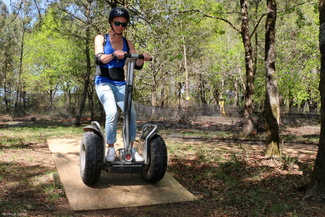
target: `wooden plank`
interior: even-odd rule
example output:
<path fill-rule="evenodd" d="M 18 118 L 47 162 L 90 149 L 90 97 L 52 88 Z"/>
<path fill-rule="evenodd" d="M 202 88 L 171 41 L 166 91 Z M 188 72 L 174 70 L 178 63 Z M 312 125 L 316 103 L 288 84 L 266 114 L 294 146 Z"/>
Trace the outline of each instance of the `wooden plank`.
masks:
<path fill-rule="evenodd" d="M 79 170 L 79 149 L 80 141 L 76 139 L 49 139 L 48 144 L 62 183 L 71 207 L 75 211 L 117 208 L 122 207 L 144 206 L 188 201 L 194 201 L 196 198 L 173 178 L 170 174 L 166 173 L 164 178 L 159 182 L 155 184 L 151 184 L 143 180 L 140 174 L 109 174 L 103 171 L 99 182 L 93 187 L 86 186 L 81 180 Z"/>

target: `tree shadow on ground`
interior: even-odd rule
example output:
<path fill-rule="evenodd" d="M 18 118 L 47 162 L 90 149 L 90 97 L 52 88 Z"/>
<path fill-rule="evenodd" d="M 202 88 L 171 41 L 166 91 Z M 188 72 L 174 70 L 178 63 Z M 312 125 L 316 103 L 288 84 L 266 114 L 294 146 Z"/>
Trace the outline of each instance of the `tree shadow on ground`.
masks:
<path fill-rule="evenodd" d="M 204 157 L 197 155 L 194 159 L 176 158 L 170 159 L 169 170 L 179 182 L 195 195 L 202 201 L 213 201 L 216 206 L 215 211 L 226 213 L 229 215 L 243 216 L 278 215 L 284 216 L 296 213 L 303 212 L 306 207 L 301 205 L 303 194 L 301 186 L 304 186 L 308 182 L 310 170 L 303 174 L 300 170 L 307 170 L 311 167 L 309 163 L 299 162 L 295 159 L 289 159 L 281 161 L 266 158 L 261 156 L 253 155 L 243 156 L 234 154 L 230 158 L 217 162 L 213 161 L 209 155 Z M 215 214 L 213 209 L 204 213 Z"/>
<path fill-rule="evenodd" d="M 51 213 L 52 209 L 56 204 L 55 199 L 65 195 L 62 186 L 53 186 L 52 175 L 53 168 L 39 165 L 28 166 L 21 162 L 0 162 L 0 167 L 1 173 L 0 184 L 3 191 L 0 192 L 1 203 L 0 210 L 0 214 L 15 216 L 28 216 L 30 212 L 35 214 L 39 213 Z"/>

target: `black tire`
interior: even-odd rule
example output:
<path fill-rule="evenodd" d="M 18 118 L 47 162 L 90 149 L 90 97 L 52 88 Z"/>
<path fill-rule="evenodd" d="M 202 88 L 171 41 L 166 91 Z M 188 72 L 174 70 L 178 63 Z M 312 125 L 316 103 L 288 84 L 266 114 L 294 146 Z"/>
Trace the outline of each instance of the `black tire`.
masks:
<path fill-rule="evenodd" d="M 142 173 L 142 177 L 147 181 L 151 183 L 155 183 L 160 181 L 164 176 L 166 171 L 167 165 L 167 149 L 164 141 L 161 136 L 157 135 L 155 135 L 151 140 L 150 138 L 149 144 L 148 157 L 149 163 L 148 165 L 143 167 Z"/>
<path fill-rule="evenodd" d="M 82 180 L 86 185 L 90 186 L 94 184 L 99 180 L 101 173 L 102 168 L 104 161 L 104 157 L 103 159 L 104 153 L 103 138 L 98 134 L 94 132 L 90 131 L 86 132 L 85 132 L 82 138 L 80 149 L 79 163 L 80 169 L 80 175 Z"/>

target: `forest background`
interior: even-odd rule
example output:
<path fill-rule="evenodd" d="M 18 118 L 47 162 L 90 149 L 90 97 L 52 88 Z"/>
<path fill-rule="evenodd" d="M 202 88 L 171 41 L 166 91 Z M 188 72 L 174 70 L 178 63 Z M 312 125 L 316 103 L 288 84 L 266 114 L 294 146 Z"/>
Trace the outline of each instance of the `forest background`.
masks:
<path fill-rule="evenodd" d="M 75 123 L 79 124 L 82 117 L 94 118 L 102 113 L 93 85 L 95 71 L 94 58 L 94 37 L 99 34 L 106 34 L 108 27 L 108 13 L 113 5 L 124 5 L 130 10 L 131 22 L 124 36 L 133 41 L 138 52 L 149 52 L 154 58 L 153 62 L 146 64 L 143 70 L 136 72 L 135 82 L 134 101 L 139 105 L 167 109 L 164 119 L 172 117 L 170 111 L 175 112 L 175 117 L 181 120 L 195 116 L 199 113 L 211 114 L 215 112 L 230 116 L 243 114 L 246 88 L 245 55 L 242 37 L 237 30 L 241 28 L 242 20 L 240 1 L 215 1 L 211 0 L 191 1 L 182 0 L 160 1 L 46 1 L 10 1 L 10 5 L 0 1 L 0 19 L 1 25 L 0 77 L 1 81 L 0 92 L 0 110 L 2 114 L 23 115 L 34 113 L 48 113 L 76 119 Z M 293 1 L 279 1 L 277 7 L 276 40 L 276 65 L 281 113 L 304 112 L 318 114 L 320 109 L 319 79 L 320 61 L 318 34 L 319 23 L 317 3 L 298 0 Z M 254 75 L 253 104 L 253 115 L 257 117 L 264 111 L 266 82 L 265 61 L 265 17 L 267 10 L 265 2 L 260 0 L 248 1 L 249 30 L 251 34 L 253 70 Z M 151 109 L 152 114 L 156 114 L 155 109 Z"/>

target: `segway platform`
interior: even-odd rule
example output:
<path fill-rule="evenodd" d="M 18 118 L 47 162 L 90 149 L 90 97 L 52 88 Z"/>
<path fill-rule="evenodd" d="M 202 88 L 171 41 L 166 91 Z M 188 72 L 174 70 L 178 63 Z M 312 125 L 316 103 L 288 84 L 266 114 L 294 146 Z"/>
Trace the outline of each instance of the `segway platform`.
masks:
<path fill-rule="evenodd" d="M 103 171 L 99 180 L 95 185 L 90 187 L 84 184 L 80 178 L 79 167 L 79 159 L 80 139 L 49 139 L 48 144 L 61 181 L 72 209 L 76 211 L 105 209 L 154 205 L 169 203 L 174 203 L 195 200 L 195 196 L 178 183 L 170 174 L 166 173 L 162 180 L 154 184 L 148 182 L 144 180 L 140 173 L 128 173 L 124 174 L 118 173 L 107 173 Z M 117 145 L 124 142 L 118 140 Z"/>
<path fill-rule="evenodd" d="M 112 174 L 116 173 L 120 174 L 127 173 L 140 173 L 144 164 L 144 162 L 127 162 L 119 158 L 117 158 L 116 161 L 110 162 L 108 162 L 106 161 L 103 167 L 103 171 L 105 171 L 108 173 Z"/>

